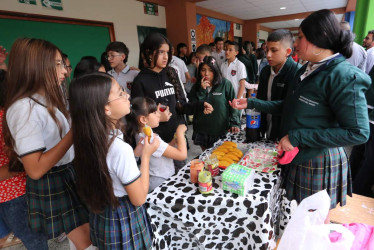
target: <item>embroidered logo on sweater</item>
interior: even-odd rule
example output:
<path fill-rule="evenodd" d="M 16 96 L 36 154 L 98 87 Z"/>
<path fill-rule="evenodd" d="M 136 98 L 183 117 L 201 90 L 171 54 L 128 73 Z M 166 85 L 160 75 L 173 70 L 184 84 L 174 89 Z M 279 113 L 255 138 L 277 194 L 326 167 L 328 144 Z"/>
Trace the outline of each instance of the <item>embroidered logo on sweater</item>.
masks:
<path fill-rule="evenodd" d="M 172 86 L 173 88 L 173 85 L 171 83 L 165 82 L 165 86 Z"/>
<path fill-rule="evenodd" d="M 219 93 L 215 92 L 211 94 L 217 96 L 219 95 L 222 95 L 222 93 Z"/>
<path fill-rule="evenodd" d="M 236 70 L 232 70 L 231 73 L 232 76 L 235 76 L 237 71 Z"/>
<path fill-rule="evenodd" d="M 277 87 L 284 87 L 285 85 L 285 83 L 277 83 Z"/>
<path fill-rule="evenodd" d="M 307 98 L 303 96 L 300 96 L 299 99 L 299 101 L 303 102 L 308 105 L 313 106 L 313 107 L 319 105 L 319 103 Z"/>

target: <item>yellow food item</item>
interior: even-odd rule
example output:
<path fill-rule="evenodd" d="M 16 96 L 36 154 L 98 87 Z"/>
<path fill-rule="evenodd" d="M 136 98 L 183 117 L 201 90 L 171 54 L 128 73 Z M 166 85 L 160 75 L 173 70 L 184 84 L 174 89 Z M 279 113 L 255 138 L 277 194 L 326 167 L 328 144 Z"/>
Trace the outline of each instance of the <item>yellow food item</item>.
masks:
<path fill-rule="evenodd" d="M 225 141 L 222 145 L 231 145 L 229 146 L 237 148 L 237 144 L 234 142 L 229 141 Z"/>
<path fill-rule="evenodd" d="M 233 154 L 229 153 L 224 156 L 225 161 L 226 159 L 230 159 L 234 161 L 235 162 L 237 162 L 241 159 L 239 157 Z"/>
<path fill-rule="evenodd" d="M 223 166 L 227 167 L 233 163 L 227 162 L 229 161 L 225 161 L 221 160 L 223 161 L 219 161 L 219 166 Z"/>
<path fill-rule="evenodd" d="M 226 153 L 218 150 L 214 150 L 212 153 L 212 154 L 219 155 L 225 155 Z"/>
<path fill-rule="evenodd" d="M 230 149 L 230 154 L 231 152 L 237 154 L 239 154 L 237 155 L 241 158 L 243 156 L 243 152 L 240 150 L 236 148 L 231 150 Z"/>
<path fill-rule="evenodd" d="M 145 126 L 144 128 L 143 126 L 143 131 L 146 136 L 148 136 L 148 141 L 150 144 L 150 142 L 152 131 L 151 127 L 147 126 Z"/>
<path fill-rule="evenodd" d="M 230 152 L 229 151 L 229 149 L 220 147 L 219 147 L 214 151 L 218 151 L 226 153 Z"/>
<path fill-rule="evenodd" d="M 236 156 L 240 159 L 242 156 L 243 155 L 236 151 L 233 151 L 229 152 L 229 153 Z"/>

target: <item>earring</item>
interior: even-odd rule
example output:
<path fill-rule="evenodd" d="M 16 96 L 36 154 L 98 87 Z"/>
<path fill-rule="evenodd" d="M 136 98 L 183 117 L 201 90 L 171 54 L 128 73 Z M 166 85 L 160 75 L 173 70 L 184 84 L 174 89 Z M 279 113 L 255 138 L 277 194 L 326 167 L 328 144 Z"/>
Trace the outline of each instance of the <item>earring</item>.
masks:
<path fill-rule="evenodd" d="M 107 111 L 106 114 L 108 116 L 112 115 L 111 114 L 111 111 Z"/>

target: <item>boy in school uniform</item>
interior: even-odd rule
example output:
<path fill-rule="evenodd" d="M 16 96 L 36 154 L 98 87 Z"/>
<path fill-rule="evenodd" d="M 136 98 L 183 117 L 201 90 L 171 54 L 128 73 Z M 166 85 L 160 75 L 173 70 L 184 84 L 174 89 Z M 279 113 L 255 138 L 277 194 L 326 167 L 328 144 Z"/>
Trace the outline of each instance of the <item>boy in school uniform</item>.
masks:
<path fill-rule="evenodd" d="M 290 31 L 283 29 L 279 29 L 269 34 L 267 41 L 267 48 L 266 55 L 269 65 L 265 66 L 260 73 L 258 90 L 257 94 L 257 98 L 263 100 L 283 100 L 286 96 L 288 87 L 290 83 L 295 76 L 297 71 L 301 66 L 295 62 L 290 55 L 291 55 L 293 46 L 293 36 Z M 270 114 L 262 113 L 261 118 L 261 128 L 260 128 L 262 135 L 266 135 L 267 139 L 275 140 L 279 139 L 279 132 L 281 117 L 279 116 L 273 116 Z"/>
<path fill-rule="evenodd" d="M 130 67 L 126 64 L 128 60 L 129 50 L 126 45 L 122 42 L 115 41 L 117 42 L 111 42 L 106 48 L 106 56 L 110 65 L 112 69 L 106 73 L 110 74 L 127 92 L 127 93 L 131 94 L 131 89 L 134 78 L 138 75 L 139 71 L 130 69 Z"/>
<path fill-rule="evenodd" d="M 224 43 L 223 38 L 219 37 L 216 37 L 214 42 L 216 46 L 216 51 L 213 51 L 211 54 L 216 60 L 219 67 L 220 68 L 223 63 L 224 63 L 226 58 L 225 57 Z"/>
<path fill-rule="evenodd" d="M 245 65 L 235 57 L 239 54 L 239 46 L 236 42 L 228 41 L 227 45 L 227 49 L 225 55 L 227 60 L 221 65 L 221 72 L 223 77 L 227 79 L 232 83 L 235 93 L 236 98 L 241 99 L 245 93 L 245 83 L 247 76 Z"/>

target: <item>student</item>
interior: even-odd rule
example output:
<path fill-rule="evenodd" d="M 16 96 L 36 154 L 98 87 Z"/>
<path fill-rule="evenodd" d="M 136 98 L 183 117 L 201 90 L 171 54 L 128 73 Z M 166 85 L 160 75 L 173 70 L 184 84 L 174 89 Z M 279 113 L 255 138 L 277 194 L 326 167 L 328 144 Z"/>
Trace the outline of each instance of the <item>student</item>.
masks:
<path fill-rule="evenodd" d="M 172 57 L 170 48 L 171 46 L 169 41 L 166 37 L 159 33 L 152 33 L 146 37 L 142 45 L 142 53 L 147 67 L 142 70 L 134 80 L 133 88 L 131 94 L 131 98 L 142 97 L 148 97 L 152 99 L 158 104 L 163 104 L 167 105 L 167 109 L 163 111 L 158 108 L 160 115 L 160 125 L 154 130 L 164 142 L 169 143 L 173 138 L 177 128 L 181 124 L 185 124 L 183 114 L 192 114 L 197 109 L 202 111 L 211 110 L 211 105 L 203 102 L 197 102 L 190 104 L 186 103 L 185 99 L 178 76 L 174 69 L 168 66 Z M 175 161 L 176 172 L 185 165 L 186 161 Z"/>
<path fill-rule="evenodd" d="M 247 78 L 247 74 L 245 65 L 235 57 L 239 54 L 239 46 L 236 42 L 228 41 L 227 46 L 227 50 L 225 53 L 227 59 L 221 66 L 221 70 L 222 76 L 231 82 L 233 86 L 235 93 L 236 98 L 241 99 L 246 92 L 245 87 L 245 82 Z"/>
<path fill-rule="evenodd" d="M 245 51 L 241 44 L 239 44 L 238 54 L 236 55 L 237 59 L 245 65 L 247 76 L 246 81 L 251 84 L 255 84 L 256 82 L 256 73 L 258 73 L 254 71 L 253 66 L 249 59 L 245 54 Z"/>
<path fill-rule="evenodd" d="M 151 249 L 152 232 L 144 204 L 146 199 L 149 183 L 149 162 L 151 154 L 158 148 L 160 142 L 156 139 L 150 145 L 146 137 L 142 153 L 142 162 L 139 170 L 137 166 L 132 148 L 124 140 L 121 130 L 121 118 L 130 113 L 130 107 L 129 96 L 114 78 L 103 73 L 93 73 L 74 80 L 69 89 L 73 134 L 80 135 L 74 137 L 75 164 L 78 192 L 89 209 L 90 227 L 90 233 L 93 245 L 101 249 Z"/>
<path fill-rule="evenodd" d="M 310 61 L 298 71 L 290 86 L 285 101 L 265 101 L 257 99 L 248 99 L 232 100 L 231 105 L 235 108 L 255 108 L 264 112 L 282 115 L 280 134 L 281 139 L 278 145 L 278 150 L 289 152 L 298 146 L 299 152 L 289 165 L 284 165 L 282 173 L 284 180 L 283 186 L 286 191 L 286 197 L 290 200 L 294 199 L 299 203 L 305 198 L 326 188 L 331 200 L 330 209 L 335 208 L 339 202 L 342 207 L 346 204 L 346 195 L 352 195 L 351 172 L 346 153 L 343 148 L 345 146 L 365 143 L 369 136 L 369 124 L 365 93 L 370 84 L 370 78 L 362 71 L 344 60 L 352 54 L 351 46 L 353 39 L 350 32 L 341 30 L 334 13 L 325 9 L 313 13 L 303 20 L 299 28 L 298 38 L 295 43 L 296 51 L 300 59 Z"/>
<path fill-rule="evenodd" d="M 74 78 L 77 78 L 83 75 L 92 73 L 97 72 L 105 72 L 105 70 L 104 66 L 97 61 L 96 57 L 90 56 L 83 56 L 76 66 L 74 72 Z"/>
<path fill-rule="evenodd" d="M 257 94 L 256 98 L 263 100 L 284 100 L 286 96 L 289 84 L 294 78 L 297 71 L 300 67 L 290 56 L 293 46 L 293 36 L 290 31 L 283 29 L 279 29 L 269 34 L 267 41 L 267 48 L 268 50 L 266 54 L 269 65 L 264 67 L 260 74 Z M 263 113 L 261 116 L 261 132 L 263 136 L 266 134 L 266 138 L 274 140 L 280 139 L 280 127 L 281 117 Z"/>
<path fill-rule="evenodd" d="M 255 46 L 254 42 L 245 41 L 243 45 L 244 50 L 245 48 L 246 54 L 246 55 L 252 64 L 254 71 L 257 72 L 258 70 L 257 58 L 256 57 L 253 52 Z M 257 77 L 256 80 L 257 82 Z"/>
<path fill-rule="evenodd" d="M 12 47 L 9 58 L 9 69 L 6 84 L 7 97 L 5 102 L 6 122 L 4 126 L 4 136 L 6 144 L 10 151 L 10 162 L 17 163 L 17 159 L 20 159 L 27 174 L 26 188 L 28 208 L 29 224 L 33 232 L 40 232 L 47 235 L 48 239 L 54 238 L 65 232 L 68 238 L 73 242 L 77 249 L 85 249 L 92 246 L 89 237 L 88 213 L 85 207 L 81 202 L 76 192 L 75 181 L 75 173 L 71 163 L 74 157 L 74 152 L 72 146 L 73 139 L 68 120 L 69 116 L 67 112 L 60 85 L 64 81 L 66 70 L 62 60 L 61 52 L 56 46 L 44 40 L 27 38 L 16 39 Z M 17 165 L 13 164 L 8 167 L 13 171 Z"/>
<path fill-rule="evenodd" d="M 173 160 L 184 161 L 187 157 L 187 149 L 184 134 L 187 128 L 184 124 L 180 124 L 177 129 L 175 135 L 177 143 L 177 148 L 174 147 L 175 139 L 170 143 L 168 144 L 159 137 L 160 145 L 150 158 L 149 173 L 149 192 L 152 191 L 166 180 L 175 174 L 175 170 Z M 160 119 L 160 115 L 157 109 L 157 105 L 153 99 L 139 97 L 131 100 L 131 113 L 126 116 L 126 133 L 132 142 L 132 146 L 134 147 L 134 139 L 138 144 L 134 151 L 136 157 L 140 157 L 143 145 L 138 141 L 143 141 L 144 137 L 143 128 L 148 125 L 152 129 L 159 126 Z"/>
<path fill-rule="evenodd" d="M 131 92 L 132 84 L 136 76 L 137 76 L 140 71 L 131 69 L 127 64 L 129 54 L 129 50 L 126 45 L 122 42 L 115 41 L 117 42 L 111 42 L 106 48 L 107 59 L 112 69 L 109 71 L 107 73 L 114 77 L 119 84 L 130 94 Z"/>
<path fill-rule="evenodd" d="M 211 49 L 210 53 L 211 51 L 211 53 L 215 51 L 216 51 L 216 46 L 214 42 L 210 43 L 209 42 L 209 46 Z"/>
<path fill-rule="evenodd" d="M 199 46 L 196 51 L 196 57 L 198 58 L 198 62 L 200 63 L 203 62 L 203 61 L 206 56 L 210 56 L 212 52 L 211 52 L 210 48 L 207 44 L 203 44 Z"/>
<path fill-rule="evenodd" d="M 199 145 L 204 150 L 212 146 L 222 136 L 226 134 L 229 129 L 232 132 L 238 132 L 240 127 L 239 112 L 233 109 L 229 106 L 228 101 L 236 97 L 234 89 L 231 83 L 226 79 L 221 76 L 217 61 L 214 57 L 209 56 L 204 58 L 203 63 L 199 64 L 197 82 L 191 90 L 191 100 L 194 101 L 198 100 L 208 102 L 213 106 L 214 112 L 209 115 L 205 115 L 205 112 L 197 111 L 194 113 L 193 126 L 193 134 L 192 138 L 195 145 Z"/>
<path fill-rule="evenodd" d="M 15 236 L 19 238 L 27 249 L 31 250 L 48 249 L 47 238 L 44 234 L 32 232 L 28 225 L 28 219 L 26 195 L 26 176 L 25 172 L 9 172 L 9 160 L 5 152 L 2 127 L 4 112 L 4 104 L 5 94 L 4 85 L 5 71 L 0 70 L 0 239 L 4 237 L 11 232 L 13 232 Z M 0 50 L 0 64 L 3 58 L 6 59 L 6 54 Z"/>
<path fill-rule="evenodd" d="M 225 57 L 224 42 L 223 38 L 219 37 L 216 37 L 214 41 L 216 48 L 216 50 L 210 54 L 215 58 L 216 58 L 219 68 L 220 68 L 223 63 L 224 63 L 226 59 Z"/>
<path fill-rule="evenodd" d="M 172 55 L 172 58 L 169 64 L 170 67 L 172 67 L 177 71 L 183 92 L 184 92 L 185 97 L 187 97 L 187 93 L 186 93 L 184 85 L 186 84 L 186 82 L 191 80 L 191 77 L 189 73 L 185 62 L 181 59 L 176 56 Z M 174 47 L 172 47 L 171 50 L 172 50 L 172 54 L 174 54 Z"/>
<path fill-rule="evenodd" d="M 179 43 L 177 46 L 177 57 L 181 59 L 187 66 L 188 63 L 188 49 L 186 44 L 184 43 Z"/>
<path fill-rule="evenodd" d="M 189 94 L 192 87 L 196 82 L 196 77 L 197 69 L 199 62 L 199 60 L 197 56 L 196 57 L 196 52 L 191 52 L 193 53 L 190 53 L 188 61 L 189 62 L 187 66 L 188 71 L 191 77 L 190 81 L 187 82 L 185 86 L 186 91 L 189 98 Z"/>

